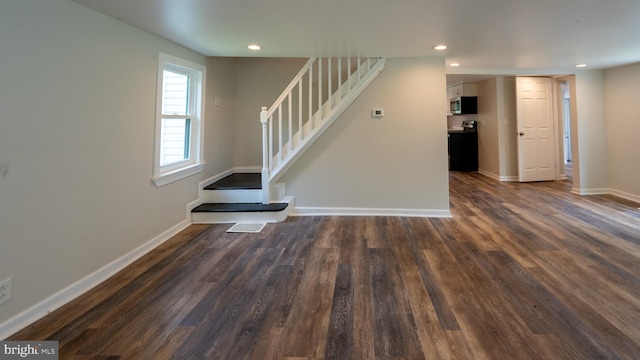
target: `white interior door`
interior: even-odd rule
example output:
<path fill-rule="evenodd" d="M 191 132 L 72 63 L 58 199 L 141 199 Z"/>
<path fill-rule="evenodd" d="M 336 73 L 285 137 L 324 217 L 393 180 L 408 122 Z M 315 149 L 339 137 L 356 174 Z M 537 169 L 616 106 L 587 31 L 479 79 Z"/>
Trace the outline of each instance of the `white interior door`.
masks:
<path fill-rule="evenodd" d="M 519 182 L 555 180 L 555 161 L 552 94 L 552 82 L 550 78 L 532 77 L 516 77 L 517 106 L 517 119 L 518 139 L 517 144 L 518 156 Z"/>

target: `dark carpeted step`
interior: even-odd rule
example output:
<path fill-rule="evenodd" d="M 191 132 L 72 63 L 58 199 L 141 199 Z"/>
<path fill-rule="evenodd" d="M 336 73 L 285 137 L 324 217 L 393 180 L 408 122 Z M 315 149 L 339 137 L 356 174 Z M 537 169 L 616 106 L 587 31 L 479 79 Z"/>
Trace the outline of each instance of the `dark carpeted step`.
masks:
<path fill-rule="evenodd" d="M 261 173 L 235 173 L 224 178 L 214 183 L 209 185 L 204 188 L 206 190 L 228 190 L 249 189 L 253 190 L 262 188 L 261 179 Z"/>
<path fill-rule="evenodd" d="M 205 203 L 193 209 L 192 212 L 275 212 L 284 210 L 289 205 L 286 203 L 273 203 L 269 204 L 253 203 Z"/>

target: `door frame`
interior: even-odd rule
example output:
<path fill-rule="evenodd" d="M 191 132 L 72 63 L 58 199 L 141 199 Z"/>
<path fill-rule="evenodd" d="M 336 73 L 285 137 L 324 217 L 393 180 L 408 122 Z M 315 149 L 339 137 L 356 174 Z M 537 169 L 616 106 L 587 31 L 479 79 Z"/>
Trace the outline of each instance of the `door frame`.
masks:
<path fill-rule="evenodd" d="M 561 89 L 562 82 L 566 82 L 569 88 L 570 97 L 569 101 L 570 111 L 570 129 L 572 166 L 573 173 L 571 181 L 574 185 L 572 191 L 575 189 L 575 184 L 579 184 L 579 168 L 578 143 L 577 118 L 576 96 L 575 75 L 552 76 L 554 96 L 554 113 L 556 128 L 556 142 L 555 146 L 556 156 L 556 171 L 556 180 L 567 180 L 564 165 L 564 125 L 563 102 L 563 95 Z"/>
<path fill-rule="evenodd" d="M 563 142 L 564 122 L 562 111 L 562 100 L 561 83 L 564 81 L 568 83 L 570 95 L 570 127 L 571 147 L 573 175 L 572 176 L 572 192 L 579 188 L 580 180 L 580 167 L 578 129 L 578 120 L 576 98 L 576 82 L 574 73 L 569 75 L 548 75 L 552 81 L 552 100 L 554 128 L 555 135 L 554 148 L 554 152 L 556 157 L 555 174 L 555 180 L 566 180 L 567 178 L 564 169 L 564 146 Z"/>
<path fill-rule="evenodd" d="M 520 154 L 522 141 L 521 136 L 522 132 L 521 125 L 521 109 L 519 109 L 520 103 L 520 94 L 518 90 L 518 83 L 520 78 L 535 79 L 543 79 L 548 80 L 548 90 L 550 93 L 547 98 L 550 103 L 549 113 L 551 130 L 549 132 L 551 138 L 552 152 L 549 156 L 552 160 L 553 164 L 551 166 L 547 177 L 543 181 L 555 181 L 560 180 L 558 160 L 558 154 L 559 150 L 558 145 L 558 105 L 557 96 L 558 92 L 557 83 L 553 76 L 530 76 L 518 75 L 515 77 L 516 85 L 516 138 L 518 155 L 517 160 L 518 182 L 538 181 L 536 180 L 523 180 L 523 170 L 521 162 L 523 154 Z"/>
<path fill-rule="evenodd" d="M 572 161 L 571 150 L 571 135 L 570 127 L 571 129 L 570 120 L 571 119 L 570 112 L 570 98 L 563 98 L 561 108 L 562 112 L 563 134 L 562 132 L 563 140 L 563 160 L 565 164 Z M 566 171 L 566 165 L 565 168 Z"/>

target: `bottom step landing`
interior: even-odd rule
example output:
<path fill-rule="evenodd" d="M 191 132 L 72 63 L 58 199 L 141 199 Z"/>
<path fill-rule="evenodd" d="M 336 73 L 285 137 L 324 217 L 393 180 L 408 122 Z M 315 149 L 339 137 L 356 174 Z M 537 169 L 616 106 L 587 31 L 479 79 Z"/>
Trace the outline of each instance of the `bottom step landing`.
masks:
<path fill-rule="evenodd" d="M 290 207 L 288 203 L 272 203 L 268 204 L 254 203 L 205 203 L 194 208 L 191 213 L 191 217 L 192 223 L 199 223 L 201 224 L 214 223 L 253 222 L 251 221 L 270 222 L 281 222 L 287 219 Z"/>
<path fill-rule="evenodd" d="M 203 204 L 193 209 L 191 213 L 191 219 L 192 223 L 212 224 L 217 223 L 248 222 L 281 222 L 287 219 L 293 205 L 293 198 L 288 198 L 276 203 L 262 204 L 261 177 L 260 173 L 234 173 L 215 182 L 203 188 L 201 199 Z"/>

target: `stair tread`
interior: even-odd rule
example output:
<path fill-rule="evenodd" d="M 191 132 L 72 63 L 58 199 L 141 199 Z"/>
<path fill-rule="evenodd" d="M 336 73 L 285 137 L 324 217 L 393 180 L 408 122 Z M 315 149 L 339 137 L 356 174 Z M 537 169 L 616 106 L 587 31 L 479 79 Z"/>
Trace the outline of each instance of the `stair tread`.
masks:
<path fill-rule="evenodd" d="M 260 189 L 262 188 L 261 179 L 261 173 L 235 173 L 203 188 L 206 190 L 239 190 L 244 189 L 249 190 Z"/>
<path fill-rule="evenodd" d="M 191 212 L 272 212 L 281 211 L 287 208 L 288 204 L 286 203 L 272 203 L 268 204 L 256 203 L 205 203 L 194 208 Z"/>

